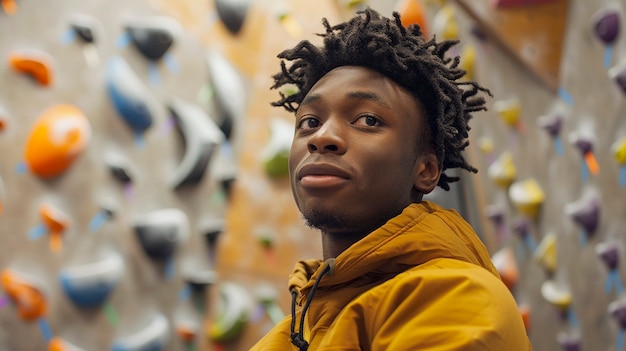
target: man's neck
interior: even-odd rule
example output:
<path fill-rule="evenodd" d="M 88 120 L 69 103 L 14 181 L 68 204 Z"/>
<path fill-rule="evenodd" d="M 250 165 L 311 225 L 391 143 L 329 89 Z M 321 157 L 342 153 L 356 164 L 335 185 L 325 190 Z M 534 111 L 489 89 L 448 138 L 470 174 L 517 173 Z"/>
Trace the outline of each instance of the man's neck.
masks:
<path fill-rule="evenodd" d="M 353 233 L 332 233 L 322 232 L 322 251 L 324 260 L 331 258 L 335 258 L 347 249 L 352 245 L 367 235 L 368 234 L 356 235 Z"/>

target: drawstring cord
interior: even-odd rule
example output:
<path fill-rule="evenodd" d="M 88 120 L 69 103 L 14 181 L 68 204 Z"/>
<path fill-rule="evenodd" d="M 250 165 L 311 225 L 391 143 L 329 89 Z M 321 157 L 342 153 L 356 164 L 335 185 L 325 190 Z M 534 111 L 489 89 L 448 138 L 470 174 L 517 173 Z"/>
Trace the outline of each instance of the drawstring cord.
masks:
<path fill-rule="evenodd" d="M 293 288 L 291 292 L 292 297 L 291 312 L 292 317 L 291 324 L 291 340 L 292 344 L 298 347 L 299 351 L 307 351 L 309 346 L 308 342 L 304 338 L 304 327 L 305 317 L 316 290 L 321 280 L 325 275 L 333 273 L 335 268 L 335 259 L 329 259 L 325 262 L 325 266 L 315 281 L 313 287 L 308 295 L 301 314 L 299 325 L 299 329 L 297 333 L 295 331 L 296 301 L 299 293 Z"/>
<path fill-rule="evenodd" d="M 291 327 L 291 343 L 297 347 L 299 351 L 308 351 L 308 343 L 304 339 L 302 332 L 302 326 L 297 334 L 295 331 L 295 310 L 297 297 L 298 293 L 295 289 L 291 291 L 292 296 L 291 313 L 292 314 Z"/>

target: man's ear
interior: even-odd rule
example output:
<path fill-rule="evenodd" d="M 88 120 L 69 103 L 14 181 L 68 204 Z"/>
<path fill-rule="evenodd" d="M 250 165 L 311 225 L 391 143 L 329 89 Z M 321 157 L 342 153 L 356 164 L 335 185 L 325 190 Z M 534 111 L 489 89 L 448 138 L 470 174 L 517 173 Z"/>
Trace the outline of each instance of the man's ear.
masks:
<path fill-rule="evenodd" d="M 416 161 L 414 177 L 414 186 L 416 190 L 423 194 L 427 194 L 434 190 L 439 180 L 441 173 L 439 166 L 438 160 L 435 154 L 431 152 L 426 152 L 420 155 Z"/>

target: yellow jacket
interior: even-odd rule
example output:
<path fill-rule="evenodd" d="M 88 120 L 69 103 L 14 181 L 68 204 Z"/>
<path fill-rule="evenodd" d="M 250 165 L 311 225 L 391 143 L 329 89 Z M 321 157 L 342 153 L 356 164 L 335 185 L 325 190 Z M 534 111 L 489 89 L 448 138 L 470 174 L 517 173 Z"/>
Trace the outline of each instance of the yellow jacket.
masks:
<path fill-rule="evenodd" d="M 468 223 L 456 211 L 443 209 L 434 203 L 425 201 L 408 206 L 402 213 L 354 244 L 335 259 L 300 261 L 288 281 L 294 300 L 292 314 L 279 323 L 251 349 L 265 351 L 306 350 L 306 343 L 310 351 L 387 350 L 470 351 L 532 351 L 517 305 L 510 292 L 501 281 L 486 249 Z M 292 338 L 304 345 L 301 349 L 292 344 Z"/>

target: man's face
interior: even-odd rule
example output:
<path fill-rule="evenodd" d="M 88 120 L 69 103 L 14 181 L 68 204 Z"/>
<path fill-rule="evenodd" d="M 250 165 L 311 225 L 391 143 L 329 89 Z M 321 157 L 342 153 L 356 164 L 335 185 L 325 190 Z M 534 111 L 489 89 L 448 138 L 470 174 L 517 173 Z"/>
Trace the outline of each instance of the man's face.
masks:
<path fill-rule="evenodd" d="M 309 224 L 329 234 L 364 236 L 394 216 L 398 215 L 408 204 L 419 198 L 415 175 L 419 170 L 422 157 L 420 136 L 424 121 L 423 110 L 408 91 L 380 73 L 364 67 L 344 66 L 330 71 L 315 84 L 301 103 L 296 114 L 296 128 L 289 160 L 289 166 L 292 189 L 298 207 Z"/>

